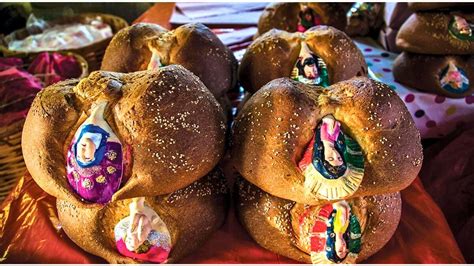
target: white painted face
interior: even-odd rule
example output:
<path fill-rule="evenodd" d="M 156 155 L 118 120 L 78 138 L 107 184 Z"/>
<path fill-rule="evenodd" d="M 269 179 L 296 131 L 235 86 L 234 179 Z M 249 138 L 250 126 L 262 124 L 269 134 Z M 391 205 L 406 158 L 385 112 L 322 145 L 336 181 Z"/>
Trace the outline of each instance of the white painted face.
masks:
<path fill-rule="evenodd" d="M 338 257 L 342 259 L 343 258 L 348 254 L 348 251 L 346 243 L 344 239 L 337 239 L 335 243 L 335 250 Z"/>
<path fill-rule="evenodd" d="M 91 138 L 84 137 L 83 136 L 79 142 L 78 141 L 77 148 L 77 159 L 82 163 L 88 163 L 94 160 L 95 151 L 97 147 L 96 146 L 94 142 Z"/>
<path fill-rule="evenodd" d="M 460 33 L 465 34 L 469 34 L 471 33 L 471 29 L 469 24 L 465 18 L 458 16 L 454 16 L 457 26 L 458 29 Z"/>
<path fill-rule="evenodd" d="M 324 153 L 325 159 L 327 162 L 333 166 L 339 166 L 343 165 L 343 161 L 341 156 L 339 152 L 337 151 L 333 145 L 325 145 L 325 149 Z"/>

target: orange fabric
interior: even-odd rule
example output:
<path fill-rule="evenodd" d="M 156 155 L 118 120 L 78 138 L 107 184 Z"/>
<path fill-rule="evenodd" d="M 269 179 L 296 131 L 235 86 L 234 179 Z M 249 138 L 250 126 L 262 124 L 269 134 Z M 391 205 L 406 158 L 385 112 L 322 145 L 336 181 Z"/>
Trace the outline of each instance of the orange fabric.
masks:
<path fill-rule="evenodd" d="M 172 27 L 169 21 L 171 17 L 175 7 L 175 3 L 156 3 L 133 22 L 133 24 L 140 23 L 152 23 L 157 24 L 167 29 L 171 29 Z"/>
<path fill-rule="evenodd" d="M 27 173 L 19 182 L 14 190 L 1 206 L 0 219 L 0 245 L 1 263 L 104 263 L 102 259 L 84 252 L 70 240 L 61 229 L 55 207 L 55 199 L 41 190 Z M 402 218 L 399 226 L 394 236 L 382 250 L 370 258 L 367 262 L 372 263 L 465 263 L 463 258 L 442 213 L 424 189 L 420 181 L 416 180 L 411 186 L 402 192 L 403 203 Z M 238 223 L 233 209 L 231 209 L 224 226 L 213 235 L 209 241 L 191 255 L 180 262 L 186 263 L 296 263 L 291 260 L 268 251 L 258 246 Z M 79 220 L 77 226 L 81 226 Z"/>

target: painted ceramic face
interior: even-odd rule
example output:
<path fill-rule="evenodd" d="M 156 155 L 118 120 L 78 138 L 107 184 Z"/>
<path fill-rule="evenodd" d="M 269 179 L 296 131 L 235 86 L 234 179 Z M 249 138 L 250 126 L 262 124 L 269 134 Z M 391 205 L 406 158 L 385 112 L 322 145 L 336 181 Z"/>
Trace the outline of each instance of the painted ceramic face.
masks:
<path fill-rule="evenodd" d="M 303 74 L 305 78 L 310 79 L 316 79 L 319 75 L 317 67 L 317 58 L 316 60 L 314 56 L 308 56 L 310 57 L 303 58 L 301 59 L 303 63 Z"/>
<path fill-rule="evenodd" d="M 366 218 L 363 214 L 366 210 L 357 210 L 356 214 L 349 203 L 345 200 L 321 206 L 301 205 L 297 204 L 293 207 L 292 214 L 292 220 L 298 221 L 293 228 L 298 239 L 298 247 L 311 255 L 311 259 L 314 264 L 343 263 L 354 263 L 361 249 L 361 244 L 362 228 Z M 360 219 L 363 219 L 362 224 Z"/>
<path fill-rule="evenodd" d="M 463 17 L 458 15 L 454 15 L 450 23 L 449 27 L 449 31 L 452 35 L 458 39 L 463 40 L 473 41 L 474 39 L 473 31 L 474 25 L 468 21 Z"/>
<path fill-rule="evenodd" d="M 340 123 L 334 119 L 330 117 L 326 117 L 322 119 L 322 124 L 320 128 L 320 135 L 322 144 L 323 144 L 324 158 L 325 162 L 335 167 L 342 166 L 344 163 L 341 154 L 337 149 L 335 145 L 338 139 L 340 132 Z"/>
<path fill-rule="evenodd" d="M 306 84 L 311 84 L 325 87 L 329 86 L 329 82 L 327 69 L 326 65 L 322 59 L 315 55 L 314 55 L 305 42 L 302 42 L 301 47 L 300 54 L 298 59 L 292 72 L 291 77 L 294 80 L 296 80 Z"/>
<path fill-rule="evenodd" d="M 171 237 L 166 225 L 155 211 L 145 204 L 145 199 L 141 197 L 139 198 L 134 198 L 130 204 L 130 215 L 122 219 L 115 227 L 114 231 L 117 248 L 122 255 L 138 260 L 155 263 L 162 263 L 166 261 L 171 250 Z"/>
<path fill-rule="evenodd" d="M 463 69 L 457 67 L 454 63 L 450 62 L 441 72 L 439 78 L 440 76 L 440 84 L 442 88 L 450 92 L 455 93 L 462 93 L 466 92 L 469 88 L 469 80 L 466 75 Z"/>
<path fill-rule="evenodd" d="M 77 148 L 77 160 L 84 164 L 89 163 L 94 160 L 94 155 L 96 151 L 96 146 L 91 138 L 83 137 L 78 141 Z"/>
<path fill-rule="evenodd" d="M 122 144 L 113 131 L 104 119 L 104 112 L 108 102 L 101 102 L 92 107 L 91 115 L 80 126 L 74 136 L 67 155 L 67 175 L 68 181 L 72 189 L 84 200 L 88 202 L 99 203 L 105 203 L 109 201 L 114 193 L 119 189 L 122 180 L 123 170 Z"/>
<path fill-rule="evenodd" d="M 351 138 L 344 133 L 341 128 L 341 124 L 330 115 L 322 119 L 316 128 L 314 135 L 298 165 L 299 168 L 305 177 L 305 186 L 308 193 L 314 193 L 321 197 L 328 199 L 335 199 L 347 196 L 355 192 L 361 183 L 364 171 L 364 158 L 360 146 Z"/>

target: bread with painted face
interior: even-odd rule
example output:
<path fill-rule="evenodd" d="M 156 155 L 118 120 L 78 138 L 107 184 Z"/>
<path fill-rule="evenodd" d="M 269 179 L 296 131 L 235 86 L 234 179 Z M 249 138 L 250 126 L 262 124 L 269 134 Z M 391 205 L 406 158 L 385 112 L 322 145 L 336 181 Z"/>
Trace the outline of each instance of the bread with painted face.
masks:
<path fill-rule="evenodd" d="M 209 236 L 223 224 L 228 206 L 228 192 L 225 179 L 219 169 L 214 169 L 206 176 L 186 187 L 169 194 L 160 196 L 120 200 L 101 207 L 84 208 L 63 200 L 58 199 L 57 204 L 58 213 L 62 227 L 70 238 L 78 245 L 88 252 L 103 258 L 110 263 L 135 263 L 140 262 L 163 263 L 175 263 L 202 245 Z"/>
<path fill-rule="evenodd" d="M 463 55 L 474 54 L 474 13 L 451 12 L 447 13 L 429 12 L 420 12 L 412 15 L 408 19 L 402 26 L 399 31 L 396 38 L 396 44 L 401 50 L 414 53 L 441 55 Z"/>
<path fill-rule="evenodd" d="M 198 247 L 224 222 L 227 206 L 227 192 L 226 183 L 221 171 L 216 166 L 223 153 L 226 127 L 220 105 L 198 77 L 178 64 L 155 69 L 126 74 L 102 71 L 93 72 L 88 78 L 57 83 L 41 91 L 34 100 L 24 126 L 22 145 L 26 165 L 36 183 L 48 193 L 57 198 L 57 205 L 60 222 L 67 235 L 81 248 L 112 263 L 150 262 L 154 263 L 175 262 Z"/>
<path fill-rule="evenodd" d="M 258 31 L 257 36 L 261 35 L 273 29 L 278 29 L 290 32 L 303 32 L 314 26 L 321 25 L 328 25 L 336 28 L 342 30 L 346 27 L 346 20 L 347 4 L 339 3 L 270 3 L 263 11 L 258 22 Z"/>
<path fill-rule="evenodd" d="M 246 50 L 239 67 L 239 79 L 242 85 L 247 91 L 254 93 L 271 80 L 284 77 L 290 77 L 305 83 L 314 84 L 325 87 L 340 81 L 349 79 L 355 76 L 367 76 L 367 65 L 361 52 L 345 33 L 332 27 L 326 26 L 318 26 L 312 28 L 304 33 L 291 33 L 279 30 L 272 30 L 257 38 Z"/>
<path fill-rule="evenodd" d="M 181 66 L 173 65 L 154 70 L 125 74 L 101 71 L 94 72 L 87 78 L 80 80 L 69 80 L 52 85 L 38 93 L 27 116 L 22 137 L 22 147 L 26 165 L 33 178 L 43 190 L 55 197 L 81 207 L 128 198 L 168 194 L 189 185 L 208 173 L 219 161 L 224 151 L 225 133 L 226 127 L 221 107 L 199 78 Z"/>
<path fill-rule="evenodd" d="M 473 81 L 474 83 L 474 57 L 471 55 L 426 55 L 403 52 L 395 61 L 393 67 L 393 72 L 395 80 L 400 83 L 419 90 L 452 98 L 461 98 L 472 94 L 474 90 Z"/>
<path fill-rule="evenodd" d="M 304 263 L 322 264 L 343 263 L 352 264 L 362 262 L 382 248 L 390 239 L 394 233 L 400 220 L 401 210 L 401 202 L 400 193 L 396 193 L 373 196 L 357 197 L 349 200 L 317 205 L 307 205 L 276 197 L 262 190 L 241 178 L 236 182 L 238 217 L 245 228 L 256 242 L 265 248 L 276 253 Z"/>
<path fill-rule="evenodd" d="M 397 192 L 406 187 L 412 182 L 420 170 L 422 159 L 422 151 L 419 133 L 406 107 L 399 97 L 386 85 L 364 77 L 356 77 L 345 81 L 339 82 L 326 88 L 305 84 L 286 78 L 277 79 L 268 83 L 248 100 L 234 122 L 231 152 L 234 166 L 243 177 L 266 192 L 278 197 L 304 204 L 316 205 L 338 200 Z"/>
<path fill-rule="evenodd" d="M 364 36 L 368 35 L 375 36 L 378 34 L 384 23 L 384 11 L 385 3 L 360 2 L 356 2 L 351 8 L 347 14 L 347 25 L 344 31 L 350 36 Z"/>
<path fill-rule="evenodd" d="M 170 31 L 154 24 L 144 23 L 139 23 L 123 29 L 116 34 L 107 48 L 102 63 L 101 70 L 127 73 L 160 67 L 173 64 L 181 65 L 196 75 L 212 93 L 220 103 L 225 101 L 221 99 L 226 97 L 225 93 L 236 85 L 237 78 L 236 74 L 237 68 L 237 61 L 232 53 L 209 28 L 199 23 L 186 24 Z"/>

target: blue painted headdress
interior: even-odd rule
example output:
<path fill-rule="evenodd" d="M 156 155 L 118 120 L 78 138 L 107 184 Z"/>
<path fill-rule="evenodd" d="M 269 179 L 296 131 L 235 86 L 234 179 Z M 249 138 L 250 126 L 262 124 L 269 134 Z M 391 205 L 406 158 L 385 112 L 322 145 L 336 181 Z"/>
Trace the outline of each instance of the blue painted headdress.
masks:
<path fill-rule="evenodd" d="M 74 145 L 74 155 L 79 166 L 82 167 L 89 167 L 97 165 L 101 162 L 105 153 L 107 139 L 109 138 L 110 134 L 106 131 L 100 127 L 92 124 L 89 124 L 84 126 L 81 130 L 81 132 Z M 96 149 L 94 155 L 94 160 L 85 163 L 77 160 L 77 146 L 81 139 L 86 133 L 96 134 L 100 134 L 100 138 L 93 139 L 93 141 L 96 145 Z"/>

